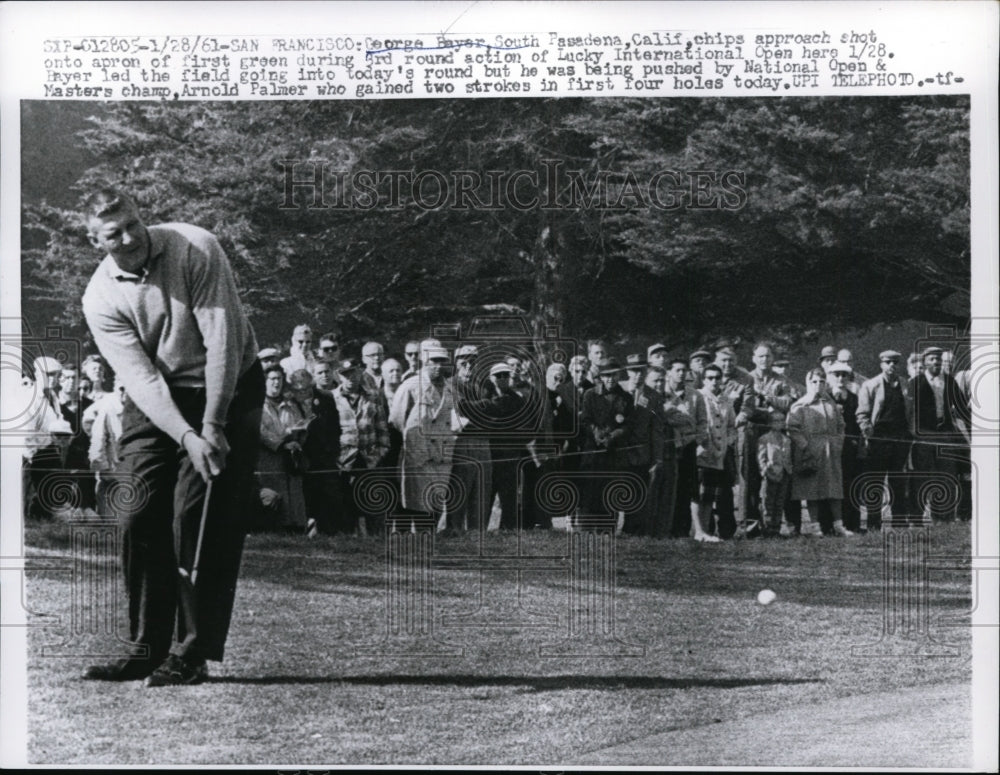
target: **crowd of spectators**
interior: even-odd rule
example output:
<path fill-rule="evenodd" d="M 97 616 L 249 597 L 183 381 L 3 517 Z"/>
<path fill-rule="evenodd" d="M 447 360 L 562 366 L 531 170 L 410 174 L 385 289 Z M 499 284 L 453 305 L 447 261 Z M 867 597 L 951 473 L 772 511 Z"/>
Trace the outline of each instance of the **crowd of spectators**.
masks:
<path fill-rule="evenodd" d="M 572 528 L 583 516 L 609 514 L 605 486 L 616 478 L 642 481 L 644 496 L 635 509 L 617 515 L 624 534 L 714 542 L 743 537 L 794 536 L 803 532 L 802 507 L 823 535 L 847 537 L 862 532 L 970 517 L 968 372 L 951 373 L 952 353 L 933 346 L 905 359 L 890 349 L 878 355 L 878 375 L 868 379 L 855 369 L 850 350 L 824 347 L 801 385 L 768 342 L 752 348 L 753 369 L 740 368 L 733 344 L 724 341 L 676 358 L 660 343 L 617 361 L 603 341 L 589 341 L 586 352 L 563 361 L 493 342 L 488 349 L 467 344 L 448 350 L 436 339 L 406 342 L 401 358 L 387 358 L 384 344 L 370 340 L 354 353 L 343 353 L 336 331 L 317 338 L 306 324 L 296 326 L 286 347 L 266 347 L 258 355 L 267 379 L 257 471 L 260 513 L 249 517 L 251 528 L 319 534 L 369 534 L 408 526 L 407 515 L 430 515 L 446 533 L 485 530 L 497 509 L 499 530 L 550 530 L 555 519 Z M 26 384 L 35 406 L 24 448 L 26 515 L 50 518 L 54 507 L 43 494 L 45 478 L 63 472 L 71 483 L 73 511 L 82 517 L 110 513 L 106 486 L 118 466 L 123 390 L 117 381 L 110 390 L 108 368 L 99 354 L 85 358 L 80 373 L 52 358 L 39 357 Z M 381 524 L 361 498 L 362 479 L 389 487 L 395 496 L 391 523 Z M 572 503 L 553 495 L 553 488 L 569 484 L 577 491 Z"/>

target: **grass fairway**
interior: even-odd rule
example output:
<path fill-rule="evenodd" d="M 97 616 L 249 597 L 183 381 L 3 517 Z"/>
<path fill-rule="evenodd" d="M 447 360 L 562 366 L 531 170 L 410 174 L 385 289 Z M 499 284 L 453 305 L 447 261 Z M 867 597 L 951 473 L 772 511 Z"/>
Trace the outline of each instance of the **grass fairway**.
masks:
<path fill-rule="evenodd" d="M 29 639 L 29 762 L 82 764 L 511 765 L 638 764 L 669 766 L 719 764 L 968 766 L 969 704 L 951 705 L 953 748 L 908 746 L 895 732 L 920 735 L 920 706 L 970 683 L 968 617 L 971 601 L 969 570 L 928 570 L 925 612 L 931 640 L 951 645 L 956 657 L 906 657 L 929 639 L 884 641 L 897 656 L 852 656 L 852 647 L 879 642 L 883 632 L 883 542 L 880 536 L 730 542 L 716 545 L 622 537 L 616 541 L 616 629 L 633 656 L 575 657 L 578 646 L 567 644 L 569 576 L 564 569 L 522 571 L 502 570 L 481 572 L 436 560 L 433 576 L 435 636 L 448 655 L 399 658 L 364 653 L 384 636 L 385 551 L 380 539 L 324 539 L 254 535 L 248 539 L 225 663 L 210 663 L 211 681 L 201 686 L 150 690 L 137 683 L 101 685 L 78 678 L 88 659 L 41 657 L 42 645 L 60 641 L 59 630 L 33 627 Z M 70 617 L 72 592 L 67 573 L 41 569 L 30 572 L 27 593 L 31 611 Z M 969 556 L 969 525 L 936 525 L 930 532 L 929 555 Z M 50 558 L 69 557 L 66 525 L 28 528 L 29 554 Z M 523 537 L 522 553 L 559 558 L 567 555 L 568 534 L 554 532 Z M 476 549 L 470 539 L 437 537 L 434 557 L 451 558 Z M 516 554 L 516 536 L 490 534 L 484 542 L 489 554 Z M 778 601 L 764 608 L 754 598 L 766 586 L 776 591 Z M 825 746 L 820 753 L 802 744 L 812 729 Z M 539 648 L 552 644 L 554 656 L 539 656 Z"/>

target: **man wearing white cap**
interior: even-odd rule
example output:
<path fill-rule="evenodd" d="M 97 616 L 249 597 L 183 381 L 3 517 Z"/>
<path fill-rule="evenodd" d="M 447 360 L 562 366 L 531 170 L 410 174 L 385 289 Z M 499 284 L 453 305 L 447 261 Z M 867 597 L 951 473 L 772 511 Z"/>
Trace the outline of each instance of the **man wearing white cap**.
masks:
<path fill-rule="evenodd" d="M 422 365 L 418 374 L 402 383 L 395 394 L 388 422 L 403 434 L 403 448 L 401 458 L 402 504 L 404 508 L 439 516 L 445 507 L 447 489 L 451 471 L 455 433 L 452 427 L 452 415 L 456 404 L 452 383 L 444 377 L 444 368 L 450 359 L 446 349 L 428 344 L 426 339 L 422 348 Z"/>
<path fill-rule="evenodd" d="M 280 353 L 276 348 L 268 347 L 258 351 L 257 357 L 261 364 L 262 369 L 266 372 L 271 366 L 280 364 Z"/>
<path fill-rule="evenodd" d="M 667 362 L 668 352 L 666 346 L 660 343 L 656 343 L 648 347 L 646 360 L 649 367 L 655 367 L 663 369 L 665 371 L 667 367 Z"/>
<path fill-rule="evenodd" d="M 688 372 L 690 385 L 696 390 L 700 390 L 704 385 L 703 375 L 705 369 L 709 363 L 712 357 L 711 353 L 707 350 L 700 348 L 690 354 L 688 361 L 689 368 Z"/>

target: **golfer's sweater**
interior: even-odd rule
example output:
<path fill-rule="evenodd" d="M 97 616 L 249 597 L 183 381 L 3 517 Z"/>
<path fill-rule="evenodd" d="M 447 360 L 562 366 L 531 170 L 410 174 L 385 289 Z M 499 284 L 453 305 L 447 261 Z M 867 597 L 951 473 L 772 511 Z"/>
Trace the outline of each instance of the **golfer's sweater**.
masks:
<path fill-rule="evenodd" d="M 98 348 L 124 383 L 127 394 L 155 425 L 179 442 L 190 428 L 171 397 L 170 387 L 205 387 L 206 397 L 203 423 L 223 424 L 238 378 L 253 365 L 257 349 L 254 333 L 239 300 L 231 267 L 217 239 L 209 232 L 189 224 L 175 223 L 149 227 L 150 258 L 138 275 L 121 270 L 110 255 L 105 257 L 92 277 L 83 296 L 83 311 Z"/>

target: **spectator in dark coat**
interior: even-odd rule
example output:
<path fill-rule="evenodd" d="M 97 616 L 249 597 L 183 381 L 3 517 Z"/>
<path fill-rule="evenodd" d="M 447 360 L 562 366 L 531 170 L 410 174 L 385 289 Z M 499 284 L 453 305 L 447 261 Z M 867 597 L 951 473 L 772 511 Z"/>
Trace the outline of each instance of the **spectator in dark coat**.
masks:
<path fill-rule="evenodd" d="M 302 447 L 304 475 L 303 487 L 308 517 L 307 526 L 308 533 L 312 538 L 318 532 L 333 534 L 336 529 L 336 517 L 343 509 L 340 485 L 339 470 L 340 439 L 341 433 L 338 408 L 332 396 L 314 387 L 311 372 L 300 368 L 289 377 L 289 388 L 290 400 L 297 404 L 305 419 L 304 425 L 293 429 Z"/>
<path fill-rule="evenodd" d="M 615 361 L 609 361 L 598 373 L 599 384 L 584 394 L 581 421 L 584 432 L 584 442 L 581 469 L 601 473 L 628 470 L 628 457 L 626 448 L 628 420 L 632 411 L 632 400 L 618 385 L 622 367 Z M 595 477 L 584 490 L 583 507 L 592 515 L 607 514 L 602 497 L 602 492 L 608 481 Z"/>
<path fill-rule="evenodd" d="M 668 513 L 673 507 L 676 472 L 676 449 L 671 430 L 666 422 L 664 389 L 666 376 L 665 370 L 658 366 L 649 366 L 644 383 L 637 391 L 630 423 L 630 463 L 637 472 L 641 471 L 648 485 L 645 506 L 635 519 L 634 529 L 628 531 L 640 535 L 652 535 L 658 537 L 666 537 L 668 533 Z"/>
<path fill-rule="evenodd" d="M 910 393 L 913 397 L 913 428 L 914 442 L 911 454 L 912 465 L 915 475 L 911 486 L 912 510 L 914 514 L 924 514 L 926 510 L 934 521 L 947 521 L 954 518 L 956 506 L 960 499 L 960 467 L 966 447 L 965 439 L 955 421 L 969 416 L 969 406 L 964 394 L 951 376 L 943 371 L 943 349 L 938 347 L 929 347 L 922 353 L 923 373 L 909 380 Z M 941 480 L 941 476 L 948 480 L 946 484 Z"/>

